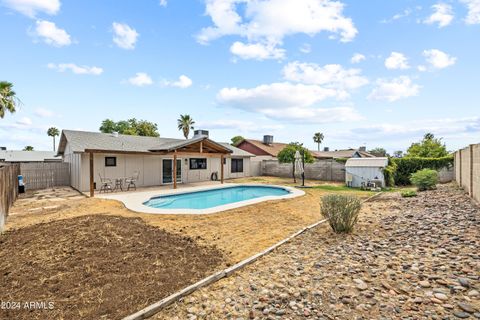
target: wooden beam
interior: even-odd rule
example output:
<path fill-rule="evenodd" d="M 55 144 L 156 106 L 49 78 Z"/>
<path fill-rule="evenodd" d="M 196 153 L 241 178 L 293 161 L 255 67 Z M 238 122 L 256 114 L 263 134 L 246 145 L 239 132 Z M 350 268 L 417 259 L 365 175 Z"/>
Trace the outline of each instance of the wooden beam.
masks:
<path fill-rule="evenodd" d="M 223 154 L 222 154 L 220 159 L 221 161 L 221 182 L 223 185 L 224 181 L 224 160 L 225 158 Z"/>
<path fill-rule="evenodd" d="M 203 153 L 203 141 L 200 141 L 200 153 Z"/>
<path fill-rule="evenodd" d="M 93 152 L 90 152 L 89 155 L 89 169 L 90 187 L 90 197 L 94 197 L 94 156 Z"/>
<path fill-rule="evenodd" d="M 175 152 L 173 159 L 173 186 L 175 190 L 177 187 L 177 155 Z"/>

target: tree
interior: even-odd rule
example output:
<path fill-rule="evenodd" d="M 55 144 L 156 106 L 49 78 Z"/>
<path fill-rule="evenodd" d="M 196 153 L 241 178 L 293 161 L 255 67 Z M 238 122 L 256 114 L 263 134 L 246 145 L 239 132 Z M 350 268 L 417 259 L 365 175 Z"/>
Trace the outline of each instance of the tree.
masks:
<path fill-rule="evenodd" d="M 388 156 L 387 152 L 384 148 L 378 147 L 368 151 L 371 154 L 377 157 L 386 157 Z"/>
<path fill-rule="evenodd" d="M 185 139 L 189 139 L 188 138 L 190 132 L 190 128 L 192 130 L 194 130 L 193 124 L 194 126 L 195 122 L 190 116 L 191 115 L 180 115 L 180 117 L 177 121 L 178 126 L 178 130 L 184 131 L 183 132 L 183 136 L 184 134 Z"/>
<path fill-rule="evenodd" d="M 314 134 L 313 139 L 316 144 L 317 142 L 318 151 L 320 151 L 320 145 L 324 139 L 324 137 L 323 133 L 319 132 L 318 132 Z"/>
<path fill-rule="evenodd" d="M 52 127 L 47 130 L 47 135 L 51 137 L 53 137 L 53 151 L 55 151 L 56 144 L 55 143 L 55 137 L 59 135 L 59 130 L 57 128 L 53 127 Z"/>
<path fill-rule="evenodd" d="M 442 143 L 441 138 L 437 138 L 431 133 L 427 133 L 420 142 L 414 143 L 408 148 L 406 156 L 409 157 L 418 157 L 437 158 L 447 156 L 448 152 L 444 143 Z"/>
<path fill-rule="evenodd" d="M 402 158 L 404 156 L 403 151 L 399 150 L 398 151 L 394 151 L 393 156 L 395 158 Z"/>
<path fill-rule="evenodd" d="M 305 163 L 313 163 L 314 159 L 309 150 L 304 147 L 302 143 L 294 142 L 289 144 L 278 153 L 277 157 L 280 163 L 292 163 L 292 172 L 294 183 L 296 183 L 295 168 L 295 157 L 296 151 L 300 151 L 300 153 L 304 152 Z"/>
<path fill-rule="evenodd" d="M 234 146 L 236 146 L 241 143 L 244 139 L 244 137 L 239 135 L 237 136 L 233 136 L 235 137 L 231 138 L 231 142 L 233 143 L 230 143 Z"/>
<path fill-rule="evenodd" d="M 12 90 L 13 86 L 13 84 L 9 82 L 5 81 L 0 81 L 0 118 L 4 118 L 6 112 L 14 113 L 16 111 L 16 107 L 21 103 L 19 99 L 17 98 L 16 93 Z"/>
<path fill-rule="evenodd" d="M 132 118 L 127 120 L 123 120 L 116 122 L 110 119 L 103 120 L 99 129 L 102 133 L 111 133 L 115 132 L 126 135 L 133 135 L 144 136 L 159 137 L 158 129 L 157 124 L 144 120 L 137 120 L 136 118 Z"/>
<path fill-rule="evenodd" d="M 29 145 L 27 146 L 25 146 L 23 150 L 24 151 L 34 151 L 34 147 Z"/>

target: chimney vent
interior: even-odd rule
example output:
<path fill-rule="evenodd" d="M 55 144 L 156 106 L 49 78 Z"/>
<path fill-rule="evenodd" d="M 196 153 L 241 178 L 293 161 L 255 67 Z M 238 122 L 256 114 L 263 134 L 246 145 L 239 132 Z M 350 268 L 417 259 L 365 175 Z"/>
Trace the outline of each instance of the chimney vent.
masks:
<path fill-rule="evenodd" d="M 0 147 L 1 152 L 2 151 L 6 151 L 8 149 L 5 147 Z"/>
<path fill-rule="evenodd" d="M 271 135 L 264 135 L 263 138 L 263 143 L 269 145 L 273 144 L 273 136 Z"/>
<path fill-rule="evenodd" d="M 359 149 L 359 151 L 364 152 L 366 152 L 366 146 L 360 146 Z"/>
<path fill-rule="evenodd" d="M 324 147 L 324 152 L 329 152 L 329 147 Z"/>
<path fill-rule="evenodd" d="M 201 136 L 204 136 L 209 137 L 209 131 L 207 130 L 194 130 L 194 138 Z"/>
<path fill-rule="evenodd" d="M 119 133 L 117 132 L 112 132 L 111 136 L 112 134 L 112 137 L 118 137 Z"/>

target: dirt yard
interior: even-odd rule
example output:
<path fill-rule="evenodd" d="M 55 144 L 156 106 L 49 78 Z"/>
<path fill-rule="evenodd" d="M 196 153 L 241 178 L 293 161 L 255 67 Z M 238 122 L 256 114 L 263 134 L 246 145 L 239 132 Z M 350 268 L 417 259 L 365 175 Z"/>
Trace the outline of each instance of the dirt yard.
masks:
<path fill-rule="evenodd" d="M 95 198 L 87 198 L 68 188 L 27 194 L 16 202 L 7 221 L 7 232 L 0 236 L 0 297 L 2 301 L 54 301 L 54 309 L 45 311 L 0 310 L 0 318 L 73 318 L 117 318 L 134 312 L 213 272 L 253 255 L 304 227 L 321 219 L 319 208 L 322 194 L 331 193 L 330 186 L 319 188 L 304 189 L 307 195 L 294 199 L 266 202 L 209 215 L 166 215 L 142 214 L 129 211 L 120 202 Z M 262 177 L 234 181 L 291 185 L 291 179 L 269 178 Z M 371 192 L 356 192 L 361 197 L 371 196 Z M 314 181 L 308 185 L 318 185 Z M 352 192 L 341 190 L 333 192 Z"/>

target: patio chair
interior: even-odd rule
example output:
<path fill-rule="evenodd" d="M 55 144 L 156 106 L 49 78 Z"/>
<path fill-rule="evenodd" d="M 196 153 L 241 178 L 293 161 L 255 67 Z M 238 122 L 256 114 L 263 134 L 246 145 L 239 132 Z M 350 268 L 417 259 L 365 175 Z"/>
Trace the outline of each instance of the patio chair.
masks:
<path fill-rule="evenodd" d="M 100 182 L 100 189 L 99 193 L 104 192 L 109 192 L 107 191 L 113 192 L 113 186 L 112 181 L 111 179 L 102 177 L 100 173 L 99 172 Z"/>
<path fill-rule="evenodd" d="M 140 172 L 138 171 L 134 171 L 134 173 L 132 177 L 128 178 L 125 179 L 125 183 L 127 184 L 127 191 L 129 191 L 130 187 L 133 187 L 136 191 L 136 183 L 138 180 Z"/>

